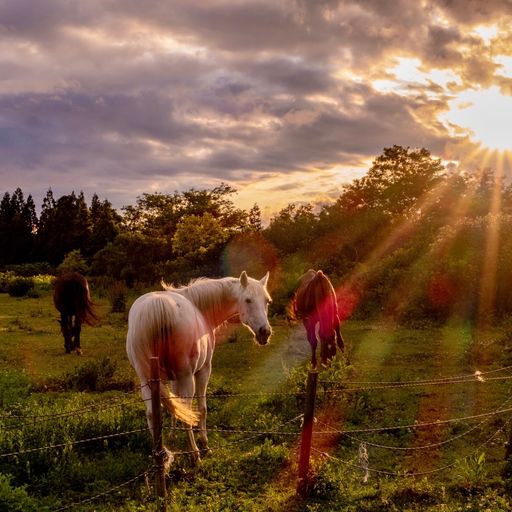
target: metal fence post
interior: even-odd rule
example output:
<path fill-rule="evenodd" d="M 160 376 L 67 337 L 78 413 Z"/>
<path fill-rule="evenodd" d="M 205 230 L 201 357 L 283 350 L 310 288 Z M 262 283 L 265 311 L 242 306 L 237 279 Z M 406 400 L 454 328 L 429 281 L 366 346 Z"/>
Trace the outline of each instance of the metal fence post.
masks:
<path fill-rule="evenodd" d="M 162 418 L 160 388 L 160 369 L 158 357 L 151 357 L 151 396 L 152 410 L 153 440 L 154 444 L 153 449 L 153 458 L 155 470 L 155 484 L 157 496 L 158 510 L 161 512 L 167 512 L 166 501 L 165 463 L 165 452 L 163 448 L 162 429 Z"/>
<path fill-rule="evenodd" d="M 313 424 L 318 371 L 309 371 L 307 381 L 303 423 L 301 439 L 297 492 L 301 497 L 306 497 L 308 493 L 308 476 L 311 448 Z"/>

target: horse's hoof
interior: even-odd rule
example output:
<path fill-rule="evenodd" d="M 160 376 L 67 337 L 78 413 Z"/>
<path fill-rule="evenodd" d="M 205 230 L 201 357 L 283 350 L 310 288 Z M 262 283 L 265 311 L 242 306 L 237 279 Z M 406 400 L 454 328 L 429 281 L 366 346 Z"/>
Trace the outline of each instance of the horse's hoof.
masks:
<path fill-rule="evenodd" d="M 197 452 L 195 451 L 192 453 L 191 454 L 192 462 L 193 466 L 199 466 L 199 465 L 201 462 L 201 458 L 199 450 Z"/>
<path fill-rule="evenodd" d="M 200 438 L 198 441 L 198 443 L 201 457 L 209 455 L 211 452 L 207 442 L 203 441 L 202 442 Z"/>
<path fill-rule="evenodd" d="M 82 354 L 82 350 L 80 348 L 76 348 L 78 349 L 75 349 L 76 354 L 79 356 L 83 355 Z"/>

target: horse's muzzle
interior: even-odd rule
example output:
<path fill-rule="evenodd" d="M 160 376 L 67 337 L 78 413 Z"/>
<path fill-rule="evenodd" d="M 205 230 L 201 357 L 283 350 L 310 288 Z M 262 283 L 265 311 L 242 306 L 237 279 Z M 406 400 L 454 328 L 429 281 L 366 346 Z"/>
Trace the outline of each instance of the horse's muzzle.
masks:
<path fill-rule="evenodd" d="M 264 326 L 265 327 L 260 327 L 255 336 L 257 341 L 260 345 L 265 345 L 269 343 L 269 339 L 272 333 L 271 328 Z"/>

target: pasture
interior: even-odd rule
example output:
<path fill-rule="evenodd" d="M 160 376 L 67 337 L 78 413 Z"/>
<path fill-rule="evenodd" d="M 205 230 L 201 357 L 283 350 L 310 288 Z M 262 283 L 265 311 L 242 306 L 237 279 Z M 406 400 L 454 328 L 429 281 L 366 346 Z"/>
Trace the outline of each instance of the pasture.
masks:
<path fill-rule="evenodd" d="M 182 430 L 173 449 L 178 453 L 169 475 L 169 511 L 423 511 L 510 510 L 512 503 L 504 453 L 510 430 L 510 414 L 493 412 L 512 408 L 510 391 L 512 332 L 505 325 L 494 331 L 476 332 L 469 326 L 456 323 L 442 327 L 406 328 L 385 322 L 348 322 L 341 327 L 347 346 L 349 365 L 338 359 L 320 372 L 314 433 L 309 497 L 302 501 L 295 494 L 299 436 L 304 387 L 310 351 L 303 326 L 272 317 L 274 333 L 269 346 L 260 347 L 250 341 L 248 332 L 230 324 L 221 329 L 208 391 L 208 428 L 212 452 L 196 469 L 191 464 Z M 102 322 L 96 327 L 84 327 L 82 334 L 83 355 L 66 354 L 49 290 L 34 298 L 13 298 L 0 293 L 0 510 L 23 510 L 144 511 L 155 510 L 151 485 L 144 477 L 151 466 L 151 443 L 135 375 L 125 355 L 126 313 L 111 313 L 108 301 L 93 294 L 98 304 Z M 477 371 L 483 372 L 479 378 L 470 378 Z"/>

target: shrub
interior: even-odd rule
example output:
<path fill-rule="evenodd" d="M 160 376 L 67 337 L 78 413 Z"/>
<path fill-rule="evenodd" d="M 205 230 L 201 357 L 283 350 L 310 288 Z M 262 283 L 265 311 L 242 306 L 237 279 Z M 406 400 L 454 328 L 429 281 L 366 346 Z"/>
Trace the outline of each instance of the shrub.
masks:
<path fill-rule="evenodd" d="M 63 260 L 57 269 L 59 273 L 74 272 L 78 272 L 82 274 L 86 274 L 88 272 L 89 268 L 85 259 L 81 254 L 80 250 L 76 249 L 71 251 L 66 254 Z"/>
<path fill-rule="evenodd" d="M 30 277 L 35 276 L 39 274 L 54 274 L 55 270 L 49 263 L 45 262 L 36 262 L 32 263 L 28 263 L 7 265 L 4 269 L 9 273 L 10 273 L 25 277 Z"/>
<path fill-rule="evenodd" d="M 11 271 L 7 271 L 5 272 L 0 272 L 0 293 L 8 293 L 8 289 L 9 285 L 13 279 L 17 278 L 16 277 L 15 273 Z"/>
<path fill-rule="evenodd" d="M 123 313 L 126 311 L 127 299 L 127 288 L 125 284 L 121 282 L 116 282 L 112 284 L 108 292 L 108 297 L 110 302 L 111 308 L 111 312 L 119 313 Z"/>
<path fill-rule="evenodd" d="M 19 402 L 23 398 L 27 397 L 31 388 L 31 382 L 29 377 L 24 371 L 6 370 L 0 372 L 0 407 L 9 407 Z"/>
<path fill-rule="evenodd" d="M 0 511 L 18 512 L 29 512 L 33 511 L 36 512 L 40 510 L 40 508 L 36 501 L 28 495 L 24 487 L 13 487 L 11 484 L 11 478 L 7 475 L 0 473 Z"/>
<path fill-rule="evenodd" d="M 116 363 L 110 360 L 107 356 L 97 361 L 91 361 L 77 367 L 71 372 L 64 377 L 64 387 L 67 389 L 72 389 L 80 391 L 103 391 L 109 389 L 109 385 L 116 368 Z"/>
<path fill-rule="evenodd" d="M 8 294 L 12 297 L 23 297 L 27 295 L 30 290 L 34 288 L 34 281 L 30 278 L 26 278 L 18 277 L 10 281 L 7 288 Z"/>

